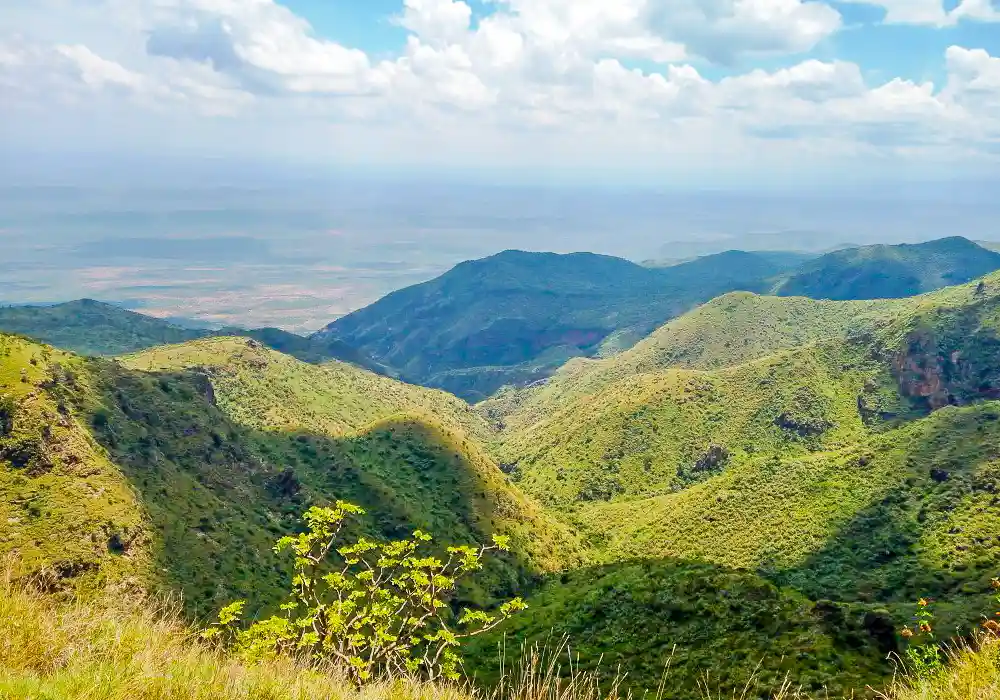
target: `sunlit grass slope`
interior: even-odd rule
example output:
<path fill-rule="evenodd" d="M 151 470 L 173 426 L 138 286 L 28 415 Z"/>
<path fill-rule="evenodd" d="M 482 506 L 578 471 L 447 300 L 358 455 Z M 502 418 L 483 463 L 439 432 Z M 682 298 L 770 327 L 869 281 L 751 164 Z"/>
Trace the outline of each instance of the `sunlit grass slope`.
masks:
<path fill-rule="evenodd" d="M 138 599 L 101 600 L 89 605 L 78 604 L 60 605 L 51 600 L 0 583 L 0 698 L 15 700 L 323 700 L 338 698 L 345 700 L 456 700 L 469 696 L 454 689 L 401 682 L 380 684 L 359 693 L 338 673 L 317 673 L 285 660 L 250 665 L 199 644 L 190 630 L 168 609 Z"/>
<path fill-rule="evenodd" d="M 89 379 L 80 359 L 14 336 L 0 335 L 0 551 L 8 553 L 19 575 L 47 569 L 53 586 L 65 577 L 84 587 L 124 583 L 148 573 L 149 560 L 145 547 L 150 535 L 140 504 L 124 475 L 110 460 L 66 402 L 52 392 L 52 367 L 60 366 L 59 375 L 84 385 Z"/>
<path fill-rule="evenodd" d="M 138 584 L 161 585 L 183 593 L 188 612 L 207 615 L 236 596 L 267 605 L 278 598 L 288 572 L 270 548 L 277 537 L 293 529 L 305 507 L 339 498 L 356 502 L 370 510 L 365 529 L 392 537 L 422 527 L 446 542 L 482 541 L 496 532 L 512 535 L 516 556 L 496 562 L 465 595 L 477 598 L 522 587 L 527 578 L 579 558 L 573 535 L 509 485 L 496 466 L 462 427 L 476 427 L 476 416 L 445 395 L 397 385 L 349 367 L 312 367 L 243 339 L 199 341 L 196 346 L 157 351 L 158 371 L 146 372 L 105 360 L 86 360 L 4 335 L 7 352 L 0 360 L 13 428 L 2 440 L 0 479 L 9 526 L 0 545 L 23 561 L 28 573 L 46 570 L 59 586 L 72 587 L 84 573 L 97 578 L 144 561 L 152 565 L 136 573 Z M 429 412 L 417 411 L 426 401 Z"/>
<path fill-rule="evenodd" d="M 488 426 L 468 404 L 445 392 L 401 383 L 343 362 L 333 361 L 320 365 L 307 364 L 240 336 L 196 340 L 183 344 L 162 346 L 120 358 L 125 367 L 150 372 L 166 372 L 196 369 L 205 371 L 211 378 L 216 391 L 215 399 L 221 409 L 235 421 L 257 429 L 314 431 L 332 436 L 344 435 L 398 414 L 421 415 L 462 431 L 470 438 L 485 442 L 489 434 Z"/>
<path fill-rule="evenodd" d="M 1000 640 L 992 637 L 981 640 L 975 649 L 962 645 L 949 651 L 949 667 L 940 673 L 926 679 L 900 679 L 881 696 L 879 700 L 994 700 L 1000 697 Z"/>
<path fill-rule="evenodd" d="M 655 338 L 614 360 L 582 367 L 575 382 L 567 370 L 546 386 L 502 398 L 507 405 L 487 407 L 502 424 L 502 461 L 518 483 L 576 524 L 604 562 L 622 562 L 641 557 L 693 560 L 753 571 L 820 604 L 824 599 L 855 606 L 883 621 L 884 631 L 906 620 L 912 600 L 928 595 L 940 600 L 939 628 L 953 631 L 974 628 L 989 600 L 991 579 L 1000 569 L 1000 384 L 1000 274 L 912 299 L 858 304 L 729 295 L 665 327 Z M 812 332 L 789 323 L 755 334 L 740 317 L 756 308 L 767 309 L 757 320 L 766 325 L 789 303 L 799 308 L 792 318 L 812 319 Z M 758 350 L 726 355 L 748 337 Z M 566 589 L 558 596 L 575 604 L 577 593 Z M 693 369 L 684 357 L 707 366 Z M 599 621 L 590 631 L 601 638 Z"/>

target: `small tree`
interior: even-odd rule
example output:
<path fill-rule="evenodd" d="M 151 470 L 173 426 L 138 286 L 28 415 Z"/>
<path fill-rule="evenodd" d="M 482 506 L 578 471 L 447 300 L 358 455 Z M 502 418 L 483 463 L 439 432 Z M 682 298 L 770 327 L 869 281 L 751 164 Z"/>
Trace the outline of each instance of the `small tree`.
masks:
<path fill-rule="evenodd" d="M 460 640 L 486 632 L 527 606 L 519 597 L 505 603 L 493 614 L 467 608 L 455 617 L 447 603 L 462 575 L 481 569 L 483 556 L 491 550 L 508 550 L 507 539 L 496 535 L 493 545 L 448 547 L 446 559 L 420 554 L 432 541 L 431 536 L 418 530 L 408 539 L 384 543 L 361 537 L 355 544 L 335 548 L 347 516 L 365 514 L 362 508 L 339 500 L 333 508 L 312 507 L 303 515 L 308 529 L 298 536 L 279 539 L 274 551 L 291 550 L 295 558 L 295 573 L 288 601 L 281 606 L 282 614 L 239 628 L 246 601 L 238 601 L 221 610 L 218 622 L 203 633 L 206 638 L 230 637 L 237 651 L 256 660 L 282 654 L 298 655 L 315 662 L 336 664 L 344 668 L 357 686 L 385 677 L 414 676 L 429 680 L 458 679 L 461 661 L 456 649 Z"/>

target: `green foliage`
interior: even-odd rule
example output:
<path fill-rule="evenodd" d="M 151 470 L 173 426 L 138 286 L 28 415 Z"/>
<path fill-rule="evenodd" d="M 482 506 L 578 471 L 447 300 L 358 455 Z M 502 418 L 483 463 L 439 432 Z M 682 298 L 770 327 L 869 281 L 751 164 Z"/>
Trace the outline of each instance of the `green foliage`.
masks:
<path fill-rule="evenodd" d="M 313 507 L 304 514 L 307 530 L 296 536 L 286 536 L 277 541 L 275 552 L 291 551 L 296 559 L 290 599 L 280 607 L 285 614 L 258 621 L 243 630 L 237 627 L 245 606 L 241 600 L 221 610 L 217 624 L 202 635 L 210 639 L 227 632 L 233 637 L 237 651 L 256 661 L 282 655 L 304 657 L 314 663 L 326 662 L 343 668 L 356 686 L 413 676 L 428 680 L 458 680 L 461 660 L 457 650 L 461 640 L 484 634 L 527 606 L 519 597 L 501 604 L 495 614 L 466 608 L 455 618 L 449 614 L 447 599 L 454 594 L 458 579 L 482 568 L 482 559 L 488 551 L 509 549 L 508 538 L 496 537 L 493 546 L 448 546 L 445 560 L 422 552 L 432 540 L 431 536 L 417 529 L 409 539 L 383 542 L 362 538 L 352 545 L 337 546 L 347 516 L 364 514 L 363 508 L 341 501 L 333 507 Z"/>
<path fill-rule="evenodd" d="M 599 674 L 609 685 L 618 673 L 628 672 L 623 684 L 636 697 L 654 693 L 665 700 L 700 698 L 699 686 L 708 685 L 720 697 L 736 697 L 754 676 L 762 689 L 777 689 L 786 677 L 809 695 L 837 697 L 868 684 L 878 685 L 890 667 L 884 657 L 893 648 L 872 631 L 891 622 L 853 605 L 830 602 L 814 603 L 795 591 L 781 588 L 753 573 L 697 562 L 673 560 L 644 560 L 584 569 L 552 577 L 530 600 L 530 612 L 509 621 L 495 632 L 472 642 L 468 659 L 479 677 L 492 681 L 500 672 L 497 646 L 540 645 L 565 637 L 572 650 L 574 669 Z"/>
<path fill-rule="evenodd" d="M 116 577 L 181 592 L 186 611 L 195 617 L 218 609 L 225 600 L 253 595 L 254 602 L 269 610 L 281 600 L 286 567 L 269 546 L 276 538 L 294 531 L 302 510 L 338 497 L 362 504 L 368 512 L 353 534 L 393 538 L 418 528 L 435 531 L 452 542 L 472 544 L 496 533 L 511 536 L 513 557 L 489 559 L 483 571 L 460 583 L 459 599 L 480 605 L 524 588 L 536 575 L 578 561 L 582 553 L 571 532 L 510 486 L 490 458 L 463 429 L 475 430 L 479 420 L 463 403 L 442 393 L 404 385 L 345 365 L 310 366 L 239 339 L 211 339 L 151 352 L 169 371 L 146 372 L 104 360 L 85 360 L 0 334 L 0 393 L 13 392 L 17 405 L 15 440 L 26 447 L 28 469 L 0 459 L 0 517 L 8 526 L 0 532 L 0 554 L 18 552 L 26 574 L 50 572 L 54 587 L 74 587 Z"/>
<path fill-rule="evenodd" d="M 933 625 L 935 617 L 931 611 L 931 602 L 925 598 L 921 598 L 918 602 L 913 616 L 912 627 L 908 625 L 902 628 L 901 635 L 907 642 L 904 654 L 904 660 L 906 671 L 917 680 L 924 680 L 940 672 L 944 665 L 941 648 L 935 636 Z"/>

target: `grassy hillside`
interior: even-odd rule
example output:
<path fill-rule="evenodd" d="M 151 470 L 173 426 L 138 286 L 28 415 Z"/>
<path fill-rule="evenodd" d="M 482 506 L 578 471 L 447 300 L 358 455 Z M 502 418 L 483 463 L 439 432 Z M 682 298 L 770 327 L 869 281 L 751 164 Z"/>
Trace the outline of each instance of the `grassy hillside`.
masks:
<path fill-rule="evenodd" d="M 340 363 L 318 368 L 266 349 L 254 340 L 218 338 L 158 349 L 124 363 L 153 369 L 144 372 L 106 360 L 87 360 L 3 335 L 8 352 L 2 357 L 3 394 L 15 397 L 4 404 L 14 419 L 0 454 L 0 481 L 9 523 L 18 525 L 3 536 L 2 552 L 18 552 L 27 574 L 45 570 L 67 587 L 92 588 L 107 577 L 134 575 L 136 585 L 161 584 L 184 593 L 187 610 L 207 615 L 232 598 L 245 596 L 266 605 L 278 597 L 287 572 L 270 548 L 276 537 L 293 529 L 307 505 L 343 498 L 363 505 L 371 512 L 365 526 L 371 532 L 394 536 L 420 526 L 447 542 L 483 541 L 494 532 L 509 534 L 518 550 L 515 558 L 498 562 L 463 595 L 478 598 L 523 587 L 529 577 L 580 558 L 572 534 L 512 488 L 471 436 L 482 425 L 461 401 L 436 392 L 408 387 Z M 34 403 L 18 400 L 33 395 Z"/>
<path fill-rule="evenodd" d="M 776 286 L 774 292 L 783 296 L 806 296 L 823 299 L 901 298 L 967 282 L 1000 268 L 1000 254 L 960 237 L 952 237 L 920 244 L 891 246 L 885 245 L 867 246 L 833 252 L 804 264 Z"/>
<path fill-rule="evenodd" d="M 479 697 L 500 700 L 616 700 L 622 696 L 613 689 L 599 690 L 589 674 L 574 665 L 574 679 L 560 683 L 549 665 L 508 660 L 505 683 L 497 691 L 396 681 L 376 684 L 361 691 L 354 690 L 336 670 L 312 671 L 286 659 L 252 664 L 198 643 L 187 625 L 162 604 L 137 596 L 115 596 L 86 605 L 62 603 L 14 585 L 0 576 L 0 697 L 57 700 L 240 700 L 267 698 L 274 700 L 323 700 L 333 697 L 348 700 L 472 700 Z M 743 625 L 767 631 L 802 647 L 804 656 L 828 660 L 829 638 L 820 631 L 825 623 L 801 623 L 795 628 L 772 614 L 768 602 L 782 599 L 785 610 L 797 603 L 794 594 L 787 594 L 738 573 L 699 572 L 695 566 L 683 573 L 702 576 L 699 581 L 726 585 L 725 591 L 751 596 L 746 607 L 726 598 L 710 610 L 692 605 L 689 599 L 672 600 L 659 590 L 637 587 L 624 570 L 597 577 L 587 585 L 597 593 L 592 602 L 622 600 L 622 610 L 643 602 L 671 617 L 711 619 L 713 632 L 729 633 Z M 985 638 L 977 649 L 956 648 L 949 669 L 926 680 L 898 679 L 879 697 L 883 700 L 994 700 L 1000 687 L 1000 644 Z M 804 700 L 832 697 L 824 692 L 809 693 L 782 679 L 759 678 L 729 697 Z M 567 608 L 567 603 L 553 598 L 544 611 L 564 614 L 553 622 L 571 627 L 577 615 L 600 614 L 604 609 Z M 710 691 L 720 669 L 724 675 L 732 662 L 746 666 L 742 659 L 726 659 L 706 676 Z M 685 684 L 670 670 L 663 677 L 663 688 L 674 695 Z M 651 637 L 635 641 L 649 645 L 663 644 L 661 627 L 644 628 Z M 848 643 L 855 631 L 835 618 L 830 621 Z M 671 667 L 683 674 L 693 660 L 675 655 Z M 634 602 L 608 587 L 613 583 L 625 584 L 624 591 L 639 594 Z M 723 697 L 714 692 L 693 690 L 688 697 L 706 700 Z M 645 570 L 638 581 L 658 581 Z M 747 639 L 756 632 L 745 627 L 740 638 Z M 848 670 L 854 678 L 863 675 L 863 668 Z M 590 655 L 580 659 L 590 665 Z"/>
<path fill-rule="evenodd" d="M 44 572 L 47 588 L 60 588 L 65 580 L 82 586 L 129 585 L 129 581 L 141 580 L 150 573 L 151 560 L 147 546 L 151 536 L 148 520 L 143 516 L 141 504 L 125 475 L 110 459 L 66 401 L 54 390 L 54 375 L 77 384 L 83 391 L 90 390 L 89 378 L 78 358 L 17 337 L 0 334 L 0 523 L 0 551 L 13 557 L 16 576 Z"/>
<path fill-rule="evenodd" d="M 701 561 L 750 571 L 816 602 L 831 600 L 889 620 L 905 621 L 912 601 L 924 595 L 941 599 L 940 628 L 969 629 L 988 605 L 991 578 L 1000 570 L 1000 449 L 1000 273 L 983 280 L 910 299 L 876 302 L 827 302 L 728 295 L 665 327 L 644 343 L 614 359 L 568 366 L 547 384 L 498 397 L 479 408 L 500 425 L 500 460 L 517 484 L 558 510 L 579 528 L 600 559 L 613 563 L 646 557 Z M 589 633 L 606 644 L 614 636 L 596 621 Z M 575 606 L 578 592 L 570 581 L 558 596 Z"/>
<path fill-rule="evenodd" d="M 501 423 L 515 432 L 573 404 L 585 401 L 613 384 L 641 374 L 652 374 L 671 367 L 704 370 L 723 368 L 758 359 L 779 351 L 796 348 L 817 340 L 839 336 L 853 329 L 859 331 L 876 323 L 885 316 L 886 306 L 883 302 L 863 301 L 851 303 L 820 302 L 803 298 L 764 297 L 744 291 L 724 295 L 661 327 L 632 348 L 614 357 L 601 360 L 576 359 L 563 366 L 549 380 L 519 391 L 508 390 L 480 404 L 477 409 L 492 421 Z"/>
<path fill-rule="evenodd" d="M 735 289 L 763 290 L 768 285 L 763 281 L 786 269 L 779 262 L 754 254 L 734 251 L 663 269 L 650 269 L 616 258 L 587 254 L 563 255 L 509 251 L 488 258 L 464 263 L 435 280 L 390 294 L 376 303 L 332 323 L 317 338 L 339 338 L 398 371 L 407 380 L 424 385 L 440 387 L 469 399 L 483 399 L 505 384 L 522 384 L 546 376 L 570 358 L 613 352 L 631 345 L 665 321 L 721 293 Z"/>
<path fill-rule="evenodd" d="M 840 250 L 810 260 L 791 254 L 729 251 L 663 267 L 634 265 L 624 260 L 588 254 L 561 255 L 512 251 L 462 264 L 435 280 L 399 291 L 326 327 L 316 338 L 336 338 L 358 348 L 414 383 L 444 388 L 470 400 L 484 400 L 505 385 L 519 387 L 544 379 L 573 358 L 609 357 L 631 347 L 663 323 L 721 294 L 736 291 L 763 292 L 820 299 L 855 300 L 905 297 L 965 282 L 1000 268 L 1000 255 L 957 236 L 917 245 L 873 246 Z M 753 338 L 732 341 L 753 343 Z"/>

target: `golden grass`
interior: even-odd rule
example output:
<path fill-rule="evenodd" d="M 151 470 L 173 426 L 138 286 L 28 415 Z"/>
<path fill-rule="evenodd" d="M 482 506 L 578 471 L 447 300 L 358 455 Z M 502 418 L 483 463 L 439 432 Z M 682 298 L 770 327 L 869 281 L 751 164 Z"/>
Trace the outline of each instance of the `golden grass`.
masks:
<path fill-rule="evenodd" d="M 533 654 L 487 695 L 468 686 L 433 685 L 407 680 L 384 681 L 357 691 L 336 668 L 317 672 L 288 659 L 249 664 L 204 644 L 179 618 L 176 605 L 150 600 L 117 600 L 109 598 L 96 603 L 60 602 L 12 584 L 9 576 L 0 581 L 0 699 L 14 700 L 475 700 L 618 700 L 617 686 L 601 690 L 595 677 L 577 673 L 563 680 L 557 662 L 543 655 Z"/>
<path fill-rule="evenodd" d="M 921 681 L 904 678 L 897 679 L 884 693 L 879 695 L 880 700 L 1000 700 L 1000 640 L 992 635 L 977 640 L 975 644 L 959 644 L 948 651 L 948 665 L 946 670 L 926 680 Z"/>
<path fill-rule="evenodd" d="M 336 668 L 318 672 L 286 659 L 250 664 L 203 644 L 177 614 L 178 607 L 163 601 L 107 598 L 95 603 L 60 601 L 12 584 L 9 574 L 0 578 L 0 700 L 628 700 L 623 675 L 617 682 L 599 684 L 595 674 L 578 671 L 569 647 L 563 642 L 548 652 L 534 648 L 522 653 L 506 671 L 500 684 L 488 692 L 471 686 L 434 685 L 408 680 L 384 681 L 357 691 Z M 881 700 L 995 700 L 1000 698 L 1000 640 L 985 637 L 975 646 L 955 647 L 949 654 L 949 667 L 938 676 L 922 682 L 899 679 L 877 697 Z M 698 688 L 691 688 L 692 700 L 812 700 L 787 680 L 778 688 L 763 689 L 753 677 L 743 689 L 724 695 L 712 690 L 711 678 L 705 678 Z M 663 685 L 670 682 L 669 666 L 664 670 Z M 661 694 L 655 692 L 642 700 L 653 700 Z"/>

